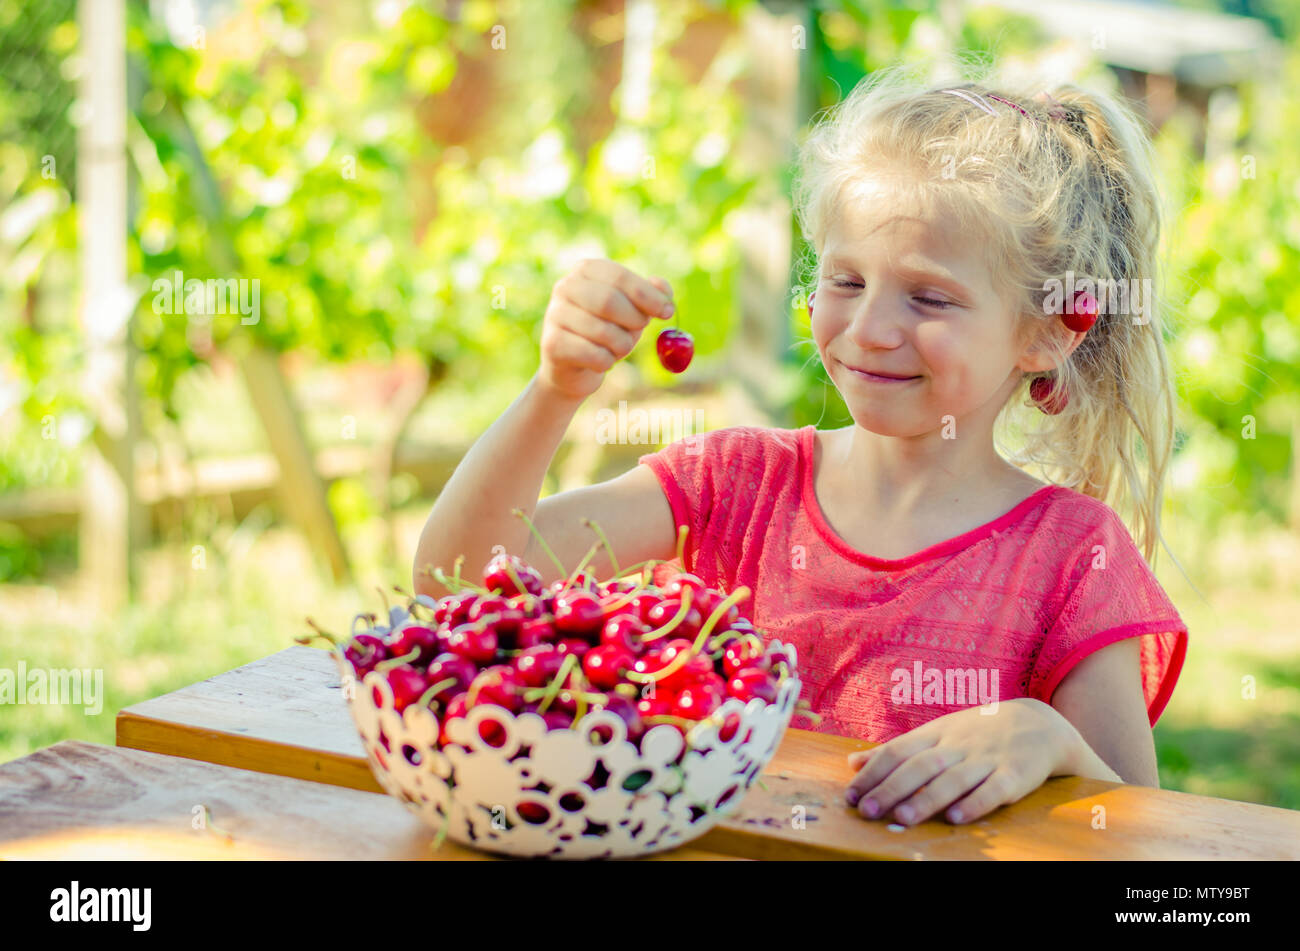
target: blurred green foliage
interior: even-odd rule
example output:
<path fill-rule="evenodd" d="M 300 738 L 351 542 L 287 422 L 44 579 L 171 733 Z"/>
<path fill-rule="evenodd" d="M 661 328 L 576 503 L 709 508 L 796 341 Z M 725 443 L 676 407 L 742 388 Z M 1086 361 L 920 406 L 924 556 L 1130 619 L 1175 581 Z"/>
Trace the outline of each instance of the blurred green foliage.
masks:
<path fill-rule="evenodd" d="M 402 352 L 450 369 L 445 386 L 473 389 L 481 379 L 522 382 L 534 370 L 540 321 L 554 282 L 582 256 L 604 256 L 674 284 L 682 324 L 696 336 L 701 367 L 725 350 L 737 327 L 739 261 L 730 218 L 755 186 L 734 155 L 743 127 L 743 58 L 732 44 L 703 59 L 683 39 L 692 24 L 718 35 L 757 0 L 660 3 L 645 115 L 621 115 L 622 21 L 581 0 L 335 5 L 289 0 L 248 0 L 205 34 L 176 36 L 144 0 L 129 0 L 129 270 L 138 299 L 133 325 L 147 428 L 154 432 L 180 415 L 177 383 L 218 349 L 236 355 L 249 341 L 327 361 L 387 361 Z M 1212 189 L 1192 131 L 1172 120 L 1157 141 L 1172 189 L 1170 296 L 1180 317 L 1173 343 L 1184 406 L 1176 487 L 1202 494 L 1205 513 L 1261 509 L 1281 518 L 1294 491 L 1290 452 L 1298 399 L 1300 203 L 1288 165 L 1289 146 L 1300 134 L 1300 106 L 1294 97 L 1278 105 L 1247 87 L 1239 129 L 1255 175 Z M 74 0 L 0 1 L 0 101 L 0 490 L 77 484 L 77 450 L 90 417 L 80 391 L 72 93 L 80 70 Z M 826 0 L 809 6 L 808 68 L 815 79 L 812 109 L 830 105 L 874 68 L 931 57 L 944 30 L 935 0 Z M 179 273 L 186 279 L 243 278 L 260 282 L 259 321 L 157 313 L 153 284 Z M 804 377 L 789 414 L 792 424 L 844 425 L 850 420 L 811 343 L 805 306 L 792 299 L 790 362 Z M 993 60 L 1030 54 L 1045 41 L 1034 23 L 990 8 L 964 11 L 958 44 Z M 656 364 L 652 342 L 639 347 L 631 362 L 657 386 L 674 380 Z M 31 571 L 37 561 L 8 549 L 0 534 L 6 576 Z M 1300 53 L 1292 36 L 1285 88 L 1295 89 Z M 361 512 L 355 488 L 337 491 L 339 505 Z M 770 171 L 788 184 L 791 168 Z"/>

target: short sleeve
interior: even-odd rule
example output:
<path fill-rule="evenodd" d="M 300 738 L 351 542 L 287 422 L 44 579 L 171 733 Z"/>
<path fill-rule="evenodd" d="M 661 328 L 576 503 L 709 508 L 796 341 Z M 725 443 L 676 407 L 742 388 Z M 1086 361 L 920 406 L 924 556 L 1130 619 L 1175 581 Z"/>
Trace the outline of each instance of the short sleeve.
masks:
<path fill-rule="evenodd" d="M 681 569 L 695 573 L 712 586 L 727 586 L 734 571 L 733 541 L 737 532 L 743 535 L 743 526 L 737 521 L 746 517 L 735 497 L 736 475 L 751 463 L 755 442 L 747 427 L 732 427 L 683 437 L 656 452 L 640 456 L 637 462 L 648 466 L 658 479 L 670 506 L 676 528 L 688 528 Z"/>
<path fill-rule="evenodd" d="M 1097 514 L 1096 528 L 1081 542 L 1068 573 L 1068 595 L 1057 619 L 1048 630 L 1029 678 L 1028 695 L 1048 703 L 1057 686 L 1082 659 L 1109 644 L 1132 637 L 1140 637 L 1141 676 L 1150 725 L 1154 726 L 1170 698 L 1182 666 L 1187 646 L 1187 627 L 1144 559 L 1122 521 L 1107 505 L 1093 501 Z"/>

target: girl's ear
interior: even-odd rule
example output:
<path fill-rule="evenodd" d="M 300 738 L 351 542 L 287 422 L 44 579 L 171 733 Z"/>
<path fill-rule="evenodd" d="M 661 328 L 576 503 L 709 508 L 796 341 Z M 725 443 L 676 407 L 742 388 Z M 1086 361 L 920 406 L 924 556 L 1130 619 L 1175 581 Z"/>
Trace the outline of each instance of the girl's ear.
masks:
<path fill-rule="evenodd" d="M 1070 330 L 1057 319 L 1049 322 L 1044 326 L 1035 326 L 1031 323 L 1031 337 L 1025 345 L 1016 364 L 1017 368 L 1026 373 L 1042 373 L 1056 369 L 1062 360 L 1070 354 L 1084 339 L 1086 332 L 1078 332 Z"/>

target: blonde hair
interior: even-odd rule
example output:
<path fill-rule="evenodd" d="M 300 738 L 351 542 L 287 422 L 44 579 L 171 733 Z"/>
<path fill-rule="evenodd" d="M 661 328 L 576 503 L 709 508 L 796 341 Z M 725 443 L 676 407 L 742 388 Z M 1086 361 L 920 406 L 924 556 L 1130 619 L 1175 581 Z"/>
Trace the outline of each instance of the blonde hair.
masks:
<path fill-rule="evenodd" d="M 1060 310 L 1047 313 L 1048 282 L 1057 281 L 1068 291 L 1067 275 L 1159 289 L 1157 269 L 1162 213 L 1150 140 L 1132 109 L 1116 97 L 1066 84 L 1047 90 L 1049 98 L 1035 98 L 1042 88 L 1019 82 L 918 83 L 902 66 L 871 73 L 812 127 L 800 147 L 793 185 L 795 212 L 811 252 L 821 253 L 839 207 L 866 175 L 891 174 L 899 189 L 941 207 L 954 229 L 984 243 L 994 281 L 1020 318 L 1020 340 L 1041 336 L 1056 360 L 1058 383 L 1068 392 L 1068 405 L 1059 415 L 1049 416 L 1025 404 L 1032 373 L 1026 375 L 999 414 L 998 427 L 1018 428 L 1022 446 L 1006 455 L 1015 465 L 1038 465 L 1047 479 L 1099 499 L 1127 516 L 1145 558 L 1153 563 L 1158 541 L 1163 489 L 1174 440 L 1174 391 L 1163 339 L 1163 293 L 1143 293 L 1144 320 L 1112 312 L 1100 293 L 1097 322 L 1067 358 L 1060 334 L 1043 334 Z M 820 279 L 820 262 L 813 256 L 812 284 Z"/>

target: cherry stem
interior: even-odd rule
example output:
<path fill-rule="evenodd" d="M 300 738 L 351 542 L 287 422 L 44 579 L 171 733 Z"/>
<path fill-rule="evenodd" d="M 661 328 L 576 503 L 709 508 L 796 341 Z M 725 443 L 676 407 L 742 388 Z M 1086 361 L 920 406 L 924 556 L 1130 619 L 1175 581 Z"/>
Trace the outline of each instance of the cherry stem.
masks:
<path fill-rule="evenodd" d="M 667 714 L 647 716 L 643 718 L 643 723 L 651 725 L 669 724 L 682 726 L 686 728 L 692 728 L 701 721 L 698 721 Z"/>
<path fill-rule="evenodd" d="M 417 702 L 417 706 L 422 707 L 426 707 L 433 698 L 435 696 L 443 690 L 454 685 L 459 682 L 457 678 L 453 677 L 449 677 L 432 685 L 426 689 Z"/>
<path fill-rule="evenodd" d="M 606 535 L 597 522 L 589 518 L 583 517 L 580 522 L 592 529 L 599 537 L 607 553 L 608 553 L 615 577 L 619 575 L 619 566 L 613 549 L 608 540 Z"/>
<path fill-rule="evenodd" d="M 560 690 L 563 683 L 577 659 L 576 655 L 567 653 L 556 675 L 548 686 L 538 710 L 539 713 L 544 713 Z"/>
<path fill-rule="evenodd" d="M 685 524 L 679 527 L 677 535 L 676 558 L 685 571 L 684 552 L 686 537 L 689 530 Z"/>
<path fill-rule="evenodd" d="M 527 590 L 515 569 L 508 556 L 505 561 L 505 569 L 516 588 L 517 592 L 522 593 L 527 593 Z"/>
<path fill-rule="evenodd" d="M 212 820 L 212 814 L 210 809 L 206 804 L 202 804 L 204 819 L 204 825 L 207 830 L 223 837 L 233 843 L 235 839 L 233 835 L 221 827 L 216 825 Z"/>
<path fill-rule="evenodd" d="M 607 611 L 614 611 L 624 606 L 645 591 L 647 584 L 644 580 L 641 580 L 636 587 L 617 600 L 611 603 Z"/>
<path fill-rule="evenodd" d="M 459 593 L 463 589 L 467 588 L 481 595 L 487 596 L 489 592 L 481 586 L 462 579 L 458 578 L 459 566 L 461 559 L 457 558 L 457 575 L 449 579 L 440 567 L 435 568 L 431 571 L 426 567 L 423 573 L 428 574 L 455 593 Z"/>
<path fill-rule="evenodd" d="M 385 672 L 392 669 L 410 662 L 418 658 L 421 652 L 421 647 L 415 647 L 408 653 L 399 657 L 394 657 L 376 664 L 374 669 L 378 671 Z"/>
<path fill-rule="evenodd" d="M 567 576 L 567 572 L 563 565 L 537 529 L 532 520 L 520 508 L 513 508 L 512 514 L 524 520 L 534 538 L 538 541 L 539 545 L 556 566 L 561 576 Z"/>
<path fill-rule="evenodd" d="M 702 627 L 694 645 L 693 652 L 698 652 L 703 648 L 707 637 L 724 614 L 735 604 L 749 596 L 751 590 L 744 586 L 740 586 L 727 596 L 713 611 Z"/>
<path fill-rule="evenodd" d="M 681 605 L 676 615 L 662 626 L 642 635 L 641 639 L 643 644 L 648 641 L 652 641 L 664 636 L 672 631 L 683 621 L 690 609 L 693 595 L 690 587 L 683 590 L 681 601 Z"/>
<path fill-rule="evenodd" d="M 557 595 L 565 593 L 570 588 L 592 558 L 599 549 L 600 543 L 598 542 L 589 549 L 587 553 L 575 569 Z"/>

